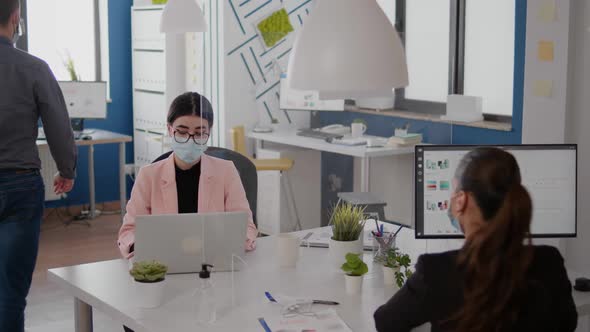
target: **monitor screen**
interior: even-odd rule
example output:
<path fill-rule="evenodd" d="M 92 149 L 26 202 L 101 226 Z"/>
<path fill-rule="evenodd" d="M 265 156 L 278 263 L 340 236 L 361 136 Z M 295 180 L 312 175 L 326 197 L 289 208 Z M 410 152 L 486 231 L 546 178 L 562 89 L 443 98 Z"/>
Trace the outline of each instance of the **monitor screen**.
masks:
<path fill-rule="evenodd" d="M 510 146 L 494 146 L 512 153 L 519 165 L 523 184 L 530 194 L 533 205 L 533 215 L 531 225 L 531 236 L 536 237 L 575 237 L 577 223 L 577 145 L 512 145 Z M 451 224 L 448 214 L 455 170 L 464 155 L 478 146 L 452 145 L 420 145 L 415 148 L 415 230 L 416 238 L 463 238 L 462 232 Z"/>
<path fill-rule="evenodd" d="M 106 82 L 87 82 L 65 81 L 58 82 L 63 94 L 66 105 L 70 118 L 83 119 L 106 119 L 107 105 Z"/>

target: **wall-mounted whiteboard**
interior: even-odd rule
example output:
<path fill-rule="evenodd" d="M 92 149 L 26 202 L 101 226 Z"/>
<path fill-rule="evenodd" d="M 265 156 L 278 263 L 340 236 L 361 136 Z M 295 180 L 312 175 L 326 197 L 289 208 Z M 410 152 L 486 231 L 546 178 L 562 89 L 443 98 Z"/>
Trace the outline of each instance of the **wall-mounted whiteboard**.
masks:
<path fill-rule="evenodd" d="M 61 81 L 58 82 L 64 96 L 69 116 L 72 118 L 89 119 L 87 118 L 106 119 L 107 105 L 106 82 L 83 82 Z"/>

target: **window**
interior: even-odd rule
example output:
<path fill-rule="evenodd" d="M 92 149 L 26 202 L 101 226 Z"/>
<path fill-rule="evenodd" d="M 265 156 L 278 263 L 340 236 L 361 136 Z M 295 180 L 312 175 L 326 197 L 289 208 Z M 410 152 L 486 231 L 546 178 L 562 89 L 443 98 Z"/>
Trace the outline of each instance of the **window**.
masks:
<path fill-rule="evenodd" d="M 108 81 L 109 77 L 108 34 L 108 0 L 26 0 L 22 15 L 26 18 L 25 48 L 29 53 L 38 57 L 47 62 L 58 80 L 67 81 L 76 78 L 82 81 Z M 68 62 L 72 65 L 69 69 Z"/>
<path fill-rule="evenodd" d="M 512 115 L 514 59 L 515 4 L 514 0 L 410 0 L 377 0 L 399 32 L 406 48 L 409 77 L 409 85 L 404 89 L 396 89 L 396 108 L 442 114 L 446 109 L 445 103 L 448 94 L 462 94 L 483 97 L 483 112 L 488 115 L 507 117 Z"/>

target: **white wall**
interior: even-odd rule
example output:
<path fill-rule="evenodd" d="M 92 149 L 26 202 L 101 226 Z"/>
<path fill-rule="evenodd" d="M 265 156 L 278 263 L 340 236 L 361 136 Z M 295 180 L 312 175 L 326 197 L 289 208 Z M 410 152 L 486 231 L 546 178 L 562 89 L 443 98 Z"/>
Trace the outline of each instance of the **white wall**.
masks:
<path fill-rule="evenodd" d="M 571 17 L 569 61 L 567 110 L 568 108 L 566 139 L 569 143 L 578 143 L 578 238 L 567 241 L 567 262 L 570 268 L 585 272 L 590 277 L 590 176 L 587 172 L 590 168 L 590 39 L 590 5 L 588 1 L 574 0 L 571 4 Z"/>

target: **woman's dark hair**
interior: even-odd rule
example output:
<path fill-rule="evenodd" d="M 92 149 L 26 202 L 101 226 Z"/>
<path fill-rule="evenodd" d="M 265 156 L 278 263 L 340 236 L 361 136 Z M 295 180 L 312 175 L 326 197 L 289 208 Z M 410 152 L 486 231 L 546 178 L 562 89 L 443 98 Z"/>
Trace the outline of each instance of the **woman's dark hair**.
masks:
<path fill-rule="evenodd" d="M 11 16 L 19 7 L 19 0 L 0 0 L 0 25 L 2 26 L 6 26 L 9 22 Z"/>
<path fill-rule="evenodd" d="M 483 215 L 485 225 L 476 231 L 465 243 L 458 257 L 459 266 L 465 271 L 464 294 L 464 305 L 451 320 L 455 326 L 454 330 L 462 332 L 473 331 L 487 332 L 508 331 L 515 322 L 524 302 L 525 292 L 525 276 L 532 258 L 531 250 L 530 225 L 532 214 L 532 202 L 527 190 L 522 186 L 520 170 L 516 160 L 512 154 L 496 148 L 477 148 L 466 155 L 461 161 L 456 171 L 455 177 L 458 181 L 458 189 L 472 194 Z"/>
<path fill-rule="evenodd" d="M 214 115 L 211 103 L 207 98 L 195 92 L 187 92 L 180 95 L 174 99 L 170 107 L 167 118 L 167 122 L 171 125 L 177 118 L 184 116 L 189 116 L 193 115 L 198 116 L 208 121 L 209 128 L 213 127 Z"/>

